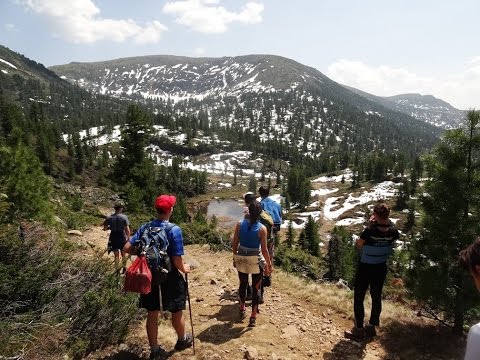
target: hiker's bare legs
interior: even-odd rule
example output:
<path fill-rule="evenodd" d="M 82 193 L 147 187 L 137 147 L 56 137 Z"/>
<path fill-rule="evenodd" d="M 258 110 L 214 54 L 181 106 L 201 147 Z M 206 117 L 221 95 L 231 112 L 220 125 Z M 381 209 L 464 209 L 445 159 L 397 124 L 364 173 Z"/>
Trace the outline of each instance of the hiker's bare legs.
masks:
<path fill-rule="evenodd" d="M 183 315 L 183 311 L 179 311 L 175 313 L 172 313 L 171 317 L 171 321 L 172 325 L 176 332 L 179 339 L 183 339 L 185 335 L 185 321 Z"/>
<path fill-rule="evenodd" d="M 113 251 L 114 255 L 114 260 L 115 268 L 119 268 L 118 267 L 119 262 L 120 250 L 115 250 Z"/>
<path fill-rule="evenodd" d="M 130 257 L 131 256 L 127 256 L 127 255 L 123 250 L 122 248 L 121 252 L 122 260 L 122 267 L 126 268 L 127 261 Z"/>
<path fill-rule="evenodd" d="M 146 328 L 149 344 L 152 349 L 158 346 L 158 338 L 157 340 L 158 332 L 158 319 L 159 311 L 148 311 L 147 313 Z"/>

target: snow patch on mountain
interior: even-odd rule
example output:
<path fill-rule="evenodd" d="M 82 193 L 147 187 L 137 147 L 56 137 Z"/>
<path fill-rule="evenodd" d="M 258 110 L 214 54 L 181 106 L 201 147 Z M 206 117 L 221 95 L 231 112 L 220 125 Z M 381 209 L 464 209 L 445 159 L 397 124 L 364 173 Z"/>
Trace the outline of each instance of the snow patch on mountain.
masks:
<path fill-rule="evenodd" d="M 17 69 L 17 67 L 9 62 L 1 58 L 0 57 L 0 62 L 1 62 L 15 69 Z"/>

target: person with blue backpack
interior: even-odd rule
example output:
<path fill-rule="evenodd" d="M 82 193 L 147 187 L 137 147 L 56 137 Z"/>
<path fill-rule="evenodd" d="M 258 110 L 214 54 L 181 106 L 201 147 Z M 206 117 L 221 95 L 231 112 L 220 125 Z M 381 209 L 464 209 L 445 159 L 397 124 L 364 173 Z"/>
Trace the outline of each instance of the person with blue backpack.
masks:
<path fill-rule="evenodd" d="M 193 335 L 185 332 L 185 323 L 183 312 L 186 308 L 187 285 L 182 273 L 186 274 L 190 272 L 190 266 L 183 262 L 184 248 L 183 235 L 180 227 L 169 222 L 176 202 L 176 197 L 171 195 L 160 195 L 155 199 L 156 219 L 142 225 L 125 245 L 124 252 L 132 254 L 139 254 L 139 251 L 146 255 L 152 274 L 151 292 L 145 295 L 140 295 L 139 307 L 147 309 L 146 331 L 151 351 L 150 360 L 165 356 L 166 351 L 159 346 L 157 337 L 158 333 L 158 319 L 160 308 L 160 295 L 163 311 L 168 311 L 172 314 L 171 319 L 172 325 L 178 337 L 174 350 L 181 351 L 193 345 Z M 154 258 L 156 264 L 151 264 Z"/>
<path fill-rule="evenodd" d="M 239 288 L 239 297 L 240 299 L 239 310 L 242 317 L 246 311 L 246 296 L 249 274 L 252 274 L 252 309 L 249 321 L 249 327 L 254 327 L 256 324 L 256 319 L 261 296 L 261 285 L 263 273 L 270 275 L 272 271 L 272 263 L 268 252 L 266 240 L 267 236 L 267 231 L 265 226 L 260 223 L 260 216 L 262 209 L 259 202 L 255 201 L 249 204 L 249 216 L 238 222 L 235 228 L 232 245 L 233 257 L 234 265 L 237 269 L 240 283 Z"/>

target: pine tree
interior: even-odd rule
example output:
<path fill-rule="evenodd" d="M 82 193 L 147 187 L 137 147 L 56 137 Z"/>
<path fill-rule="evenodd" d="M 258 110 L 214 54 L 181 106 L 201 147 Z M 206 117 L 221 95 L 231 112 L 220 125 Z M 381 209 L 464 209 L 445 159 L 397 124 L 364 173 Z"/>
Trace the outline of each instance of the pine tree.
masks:
<path fill-rule="evenodd" d="M 319 228 L 319 224 L 315 221 L 311 215 L 309 215 L 307 222 L 303 231 L 305 237 L 304 242 L 304 249 L 312 255 L 317 256 L 319 255 L 319 246 L 320 238 L 318 232 Z"/>
<path fill-rule="evenodd" d="M 24 218 L 33 218 L 45 220 L 49 220 L 52 214 L 50 201 L 51 183 L 44 173 L 38 157 L 28 148 L 21 144 L 14 149 L 4 148 L 0 149 L 0 160 L 4 174 L 4 179 L 5 189 L 8 200 L 12 205 L 10 211 L 10 216 L 14 219 L 19 217 Z"/>
<path fill-rule="evenodd" d="M 355 248 L 351 242 L 351 235 L 342 227 L 335 227 L 332 232 L 330 240 L 328 244 L 327 259 L 328 268 L 329 268 L 328 276 L 330 280 L 334 280 L 343 279 L 352 284 L 354 276 L 356 260 L 356 253 Z"/>
<path fill-rule="evenodd" d="M 186 204 L 182 196 L 177 196 L 177 201 L 175 206 L 174 211 L 172 214 L 171 221 L 175 223 L 177 223 L 186 222 L 190 220 L 187 209 Z"/>
<path fill-rule="evenodd" d="M 151 134 L 151 128 L 146 115 L 137 105 L 130 105 L 127 111 L 127 123 L 122 130 L 120 144 L 121 150 L 114 164 L 113 177 L 113 181 L 120 185 L 124 186 L 129 185 L 125 188 L 132 191 L 131 198 L 132 205 L 136 202 L 141 191 L 141 197 L 146 205 L 150 206 L 152 200 L 157 194 L 157 190 L 155 184 L 155 171 L 153 159 L 148 158 L 145 148 L 149 142 Z"/>
<path fill-rule="evenodd" d="M 447 131 L 442 140 L 430 156 L 426 157 L 426 169 L 430 178 L 425 185 L 425 195 L 421 199 L 424 211 L 423 233 L 412 245 L 412 265 L 409 272 L 409 285 L 417 297 L 432 311 L 440 311 L 444 313 L 447 320 L 453 320 L 454 331 L 459 335 L 463 330 L 465 314 L 477 301 L 475 291 L 468 286 L 470 282 L 463 271 L 457 266 L 458 253 L 475 239 L 480 232 L 480 136 L 479 132 L 480 112 L 472 110 L 467 113 L 466 125 L 464 128 Z"/>
<path fill-rule="evenodd" d="M 286 238 L 285 242 L 288 248 L 292 248 L 295 240 L 295 235 L 293 226 L 293 222 L 290 218 L 287 229 Z"/>
<path fill-rule="evenodd" d="M 293 167 L 289 172 L 287 189 L 289 196 L 289 200 L 292 202 L 297 202 L 302 209 L 309 204 L 311 191 L 311 186 L 310 182 L 308 178 L 305 174 L 305 169 L 297 167 Z"/>

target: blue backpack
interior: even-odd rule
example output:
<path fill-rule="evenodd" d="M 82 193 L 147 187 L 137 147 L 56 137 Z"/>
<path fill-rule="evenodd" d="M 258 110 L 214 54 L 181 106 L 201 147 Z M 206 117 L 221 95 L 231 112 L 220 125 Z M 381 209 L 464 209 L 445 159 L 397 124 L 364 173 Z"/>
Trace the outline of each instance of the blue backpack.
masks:
<path fill-rule="evenodd" d="M 171 263 L 170 258 L 167 253 L 167 249 L 169 245 L 168 237 L 167 235 L 174 226 L 174 224 L 167 222 L 165 227 L 152 226 L 152 223 L 149 223 L 144 230 L 140 239 L 139 253 L 145 255 L 148 264 L 152 273 L 158 272 L 159 276 L 160 282 L 164 282 L 166 279 L 168 274 L 171 270 Z"/>

